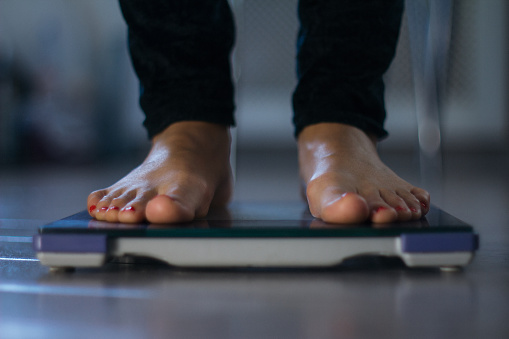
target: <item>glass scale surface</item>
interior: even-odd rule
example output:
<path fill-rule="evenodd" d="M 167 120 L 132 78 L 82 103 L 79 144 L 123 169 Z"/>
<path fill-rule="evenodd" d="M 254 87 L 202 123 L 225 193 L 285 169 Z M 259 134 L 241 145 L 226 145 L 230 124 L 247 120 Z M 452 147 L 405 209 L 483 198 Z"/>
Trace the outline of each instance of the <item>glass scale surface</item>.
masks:
<path fill-rule="evenodd" d="M 102 222 L 93 219 L 84 211 L 40 227 L 39 232 L 33 239 L 33 245 L 41 264 L 55 268 L 99 267 L 115 258 L 128 257 L 152 258 L 178 267 L 327 267 L 339 265 L 348 259 L 360 256 L 376 256 L 399 257 L 409 267 L 463 267 L 471 261 L 478 246 L 478 236 L 471 226 L 433 206 L 425 218 L 416 221 L 381 224 L 334 225 L 325 223 L 311 215 L 306 205 L 302 203 L 235 203 L 223 210 L 211 210 L 207 217 L 187 223 L 177 224 L 127 224 Z"/>

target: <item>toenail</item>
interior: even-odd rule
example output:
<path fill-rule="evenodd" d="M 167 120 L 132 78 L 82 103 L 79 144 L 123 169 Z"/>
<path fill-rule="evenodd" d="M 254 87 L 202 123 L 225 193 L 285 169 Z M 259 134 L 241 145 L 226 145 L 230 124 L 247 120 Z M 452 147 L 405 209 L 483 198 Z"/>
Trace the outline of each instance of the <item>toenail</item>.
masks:
<path fill-rule="evenodd" d="M 409 209 L 414 213 L 418 213 L 418 210 L 416 208 L 412 207 Z"/>
<path fill-rule="evenodd" d="M 375 213 L 382 212 L 380 211 L 387 210 L 387 208 L 383 206 L 378 207 L 375 211 Z"/>
<path fill-rule="evenodd" d="M 96 208 L 96 207 L 97 206 L 94 205 L 90 206 L 89 210 L 91 214 Z"/>
<path fill-rule="evenodd" d="M 103 207 L 99 210 L 102 212 L 104 212 L 108 210 L 108 207 Z"/>
<path fill-rule="evenodd" d="M 420 204 L 425 210 L 427 208 L 427 204 L 424 202 L 420 202 Z"/>
<path fill-rule="evenodd" d="M 115 206 L 111 206 L 111 208 L 110 206 L 108 210 L 119 210 L 119 207 Z"/>
<path fill-rule="evenodd" d="M 130 211 L 134 212 L 135 210 L 136 209 L 132 206 L 131 206 L 124 208 L 123 211 Z"/>
<path fill-rule="evenodd" d="M 399 212 L 401 211 L 405 211 L 406 209 L 405 208 L 401 206 L 397 206 L 396 208 L 395 206 L 395 210 Z"/>

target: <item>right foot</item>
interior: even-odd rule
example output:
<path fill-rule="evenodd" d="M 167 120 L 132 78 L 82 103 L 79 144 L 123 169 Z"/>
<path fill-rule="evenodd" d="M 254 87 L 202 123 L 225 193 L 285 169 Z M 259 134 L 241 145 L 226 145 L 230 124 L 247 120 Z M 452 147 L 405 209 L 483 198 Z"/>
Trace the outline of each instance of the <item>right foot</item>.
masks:
<path fill-rule="evenodd" d="M 227 126 L 204 122 L 186 122 L 175 123 L 153 138 L 150 152 L 142 164 L 112 186 L 91 193 L 88 198 L 88 209 L 91 216 L 99 220 L 114 222 L 134 223 L 146 220 L 153 223 L 172 223 L 189 221 L 206 215 L 210 206 L 225 206 L 231 198 L 233 186 L 232 174 L 229 160 L 230 150 L 230 134 Z"/>

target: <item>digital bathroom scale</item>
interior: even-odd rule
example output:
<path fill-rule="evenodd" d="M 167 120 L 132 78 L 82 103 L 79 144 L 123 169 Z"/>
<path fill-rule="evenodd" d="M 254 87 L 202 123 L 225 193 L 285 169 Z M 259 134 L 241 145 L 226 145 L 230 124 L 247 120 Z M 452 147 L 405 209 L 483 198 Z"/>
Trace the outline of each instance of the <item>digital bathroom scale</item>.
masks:
<path fill-rule="evenodd" d="M 433 206 L 427 216 L 417 221 L 380 224 L 333 225 L 325 223 L 311 215 L 306 205 L 302 203 L 235 203 L 225 210 L 212 210 L 207 217 L 187 223 L 177 224 L 128 224 L 103 222 L 92 219 L 86 211 L 40 227 L 39 234 L 34 236 L 33 245 L 41 264 L 55 268 L 98 267 L 115 258 L 128 257 L 152 258 L 178 267 L 325 267 L 339 265 L 347 259 L 359 256 L 380 256 L 399 257 L 409 267 L 459 267 L 467 265 L 471 261 L 478 246 L 478 236 L 470 226 Z"/>

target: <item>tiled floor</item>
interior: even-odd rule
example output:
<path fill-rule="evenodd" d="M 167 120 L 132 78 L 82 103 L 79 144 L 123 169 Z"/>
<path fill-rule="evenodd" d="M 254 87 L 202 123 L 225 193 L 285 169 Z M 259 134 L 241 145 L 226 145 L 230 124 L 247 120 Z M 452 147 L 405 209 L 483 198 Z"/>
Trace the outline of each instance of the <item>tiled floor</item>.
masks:
<path fill-rule="evenodd" d="M 446 155 L 442 195 L 434 200 L 443 209 L 475 226 L 481 236 L 481 247 L 474 261 L 462 272 L 448 273 L 428 269 L 408 270 L 396 262 L 368 262 L 364 265 L 331 270 L 306 271 L 298 270 L 180 270 L 157 265 L 110 264 L 103 269 L 82 269 L 70 274 L 53 274 L 35 260 L 29 241 L 37 226 L 45 222 L 66 216 L 84 208 L 84 200 L 89 191 L 106 186 L 128 171 L 135 162 L 75 167 L 48 166 L 19 169 L 1 169 L 0 174 L 0 338 L 348 338 L 509 338 L 509 180 L 509 162 L 506 153 L 482 154 L 450 154 Z M 246 152 L 238 155 L 236 200 L 299 200 L 299 183 L 294 150 L 282 152 Z M 412 154 L 383 154 L 386 160 L 402 177 L 418 183 L 417 162 Z"/>

